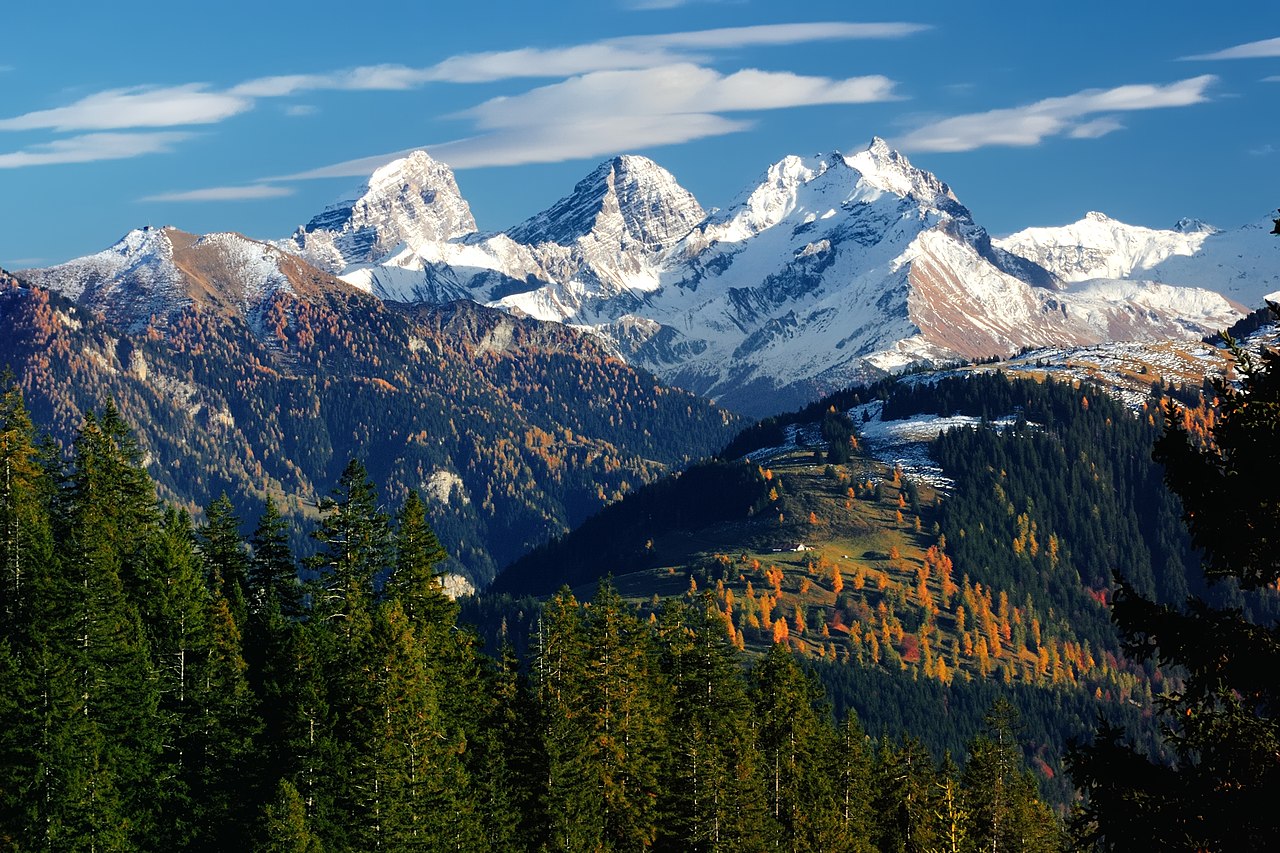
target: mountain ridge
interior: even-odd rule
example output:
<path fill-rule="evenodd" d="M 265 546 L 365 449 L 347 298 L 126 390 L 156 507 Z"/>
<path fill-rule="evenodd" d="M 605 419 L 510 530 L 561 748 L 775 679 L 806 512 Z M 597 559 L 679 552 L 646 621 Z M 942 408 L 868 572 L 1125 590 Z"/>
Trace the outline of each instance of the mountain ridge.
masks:
<path fill-rule="evenodd" d="M 992 239 L 946 183 L 876 138 L 863 151 L 779 159 L 727 207 L 710 213 L 667 172 L 647 158 L 625 155 L 604 161 L 550 208 L 501 233 L 473 232 L 443 240 L 407 238 L 377 262 L 354 264 L 342 273 L 344 280 L 386 299 L 433 302 L 464 298 L 523 315 L 579 326 L 596 334 L 621 356 L 691 390 L 760 415 L 824 392 L 916 363 L 1011 354 L 1028 346 L 1087 345 L 1113 339 L 1153 339 L 1166 336 L 1198 337 L 1239 317 L 1239 306 L 1191 288 L 1094 283 L 1016 241 Z M 1189 223 L 1179 238 L 1189 246 L 1208 231 Z M 1108 272 L 1127 275 L 1134 265 Z"/>

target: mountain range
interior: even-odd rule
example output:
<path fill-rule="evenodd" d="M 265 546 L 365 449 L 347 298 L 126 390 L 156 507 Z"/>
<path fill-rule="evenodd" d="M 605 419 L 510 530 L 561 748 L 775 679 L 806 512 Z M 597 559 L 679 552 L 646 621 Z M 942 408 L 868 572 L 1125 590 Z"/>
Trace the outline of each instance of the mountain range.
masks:
<path fill-rule="evenodd" d="M 1002 356 L 1030 347 L 1087 345 L 1117 340 L 1192 339 L 1228 326 L 1280 285 L 1280 259 L 1260 223 L 1226 233 L 1189 219 L 1166 231 L 1129 226 L 1094 212 L 1063 228 L 1030 229 L 994 240 L 945 183 L 875 138 L 863 152 L 779 160 L 723 210 L 707 210 L 662 167 L 642 156 L 619 156 L 601 164 L 552 207 L 501 233 L 480 233 L 449 169 L 420 151 L 382 167 L 349 200 L 332 205 L 278 245 L 386 300 L 435 303 L 463 299 L 588 330 L 629 362 L 734 409 L 759 416 L 800 404 L 822 393 L 914 364 Z"/>
<path fill-rule="evenodd" d="M 1025 230 L 994 240 L 946 185 L 877 138 L 856 154 L 785 158 L 770 167 L 724 209 L 707 210 L 662 167 L 643 156 L 623 155 L 604 161 L 550 208 L 503 232 L 480 232 L 451 170 L 421 150 L 387 164 L 347 198 L 330 206 L 274 246 L 281 255 L 231 234 L 157 242 L 155 230 L 137 230 L 103 253 L 46 269 L 21 271 L 20 278 L 82 301 L 132 329 L 197 297 L 174 287 L 174 269 L 190 270 L 196 281 L 221 275 L 229 298 L 255 323 L 256 305 L 276 291 L 327 273 L 384 301 L 433 305 L 463 300 L 589 332 L 618 357 L 722 405 L 757 417 L 800 405 L 821 394 L 916 364 L 1006 356 L 1027 348 L 1086 346 L 1105 342 L 1196 339 L 1230 325 L 1280 285 L 1280 253 L 1261 222 L 1228 232 L 1185 218 L 1166 231 L 1128 225 L 1093 211 L 1069 226 Z"/>

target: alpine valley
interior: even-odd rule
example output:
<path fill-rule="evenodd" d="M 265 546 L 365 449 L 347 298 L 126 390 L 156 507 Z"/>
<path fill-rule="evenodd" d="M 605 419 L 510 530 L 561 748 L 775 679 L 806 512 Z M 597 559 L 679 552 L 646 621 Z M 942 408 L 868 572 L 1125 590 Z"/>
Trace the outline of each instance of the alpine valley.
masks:
<path fill-rule="evenodd" d="M 644 156 L 620 156 L 602 163 L 552 207 L 503 232 L 480 232 L 450 168 L 420 151 L 380 168 L 348 199 L 332 205 L 286 239 L 262 242 L 231 233 L 192 235 L 171 227 L 137 229 L 99 254 L 4 278 L 0 359 L 21 377 L 37 419 L 67 443 L 87 412 L 112 397 L 138 433 L 164 497 L 196 510 L 225 489 L 246 512 L 269 493 L 302 518 L 351 456 L 364 457 L 392 500 L 420 490 L 458 572 L 476 586 L 547 537 L 561 534 L 625 492 L 719 449 L 740 424 L 737 413 L 761 417 L 805 404 L 821 395 L 909 368 L 1014 354 L 1032 348 L 1076 354 L 1101 344 L 1184 349 L 1240 318 L 1280 284 L 1279 248 L 1260 224 L 1225 233 L 1189 219 L 1166 231 L 1124 225 L 1095 212 L 1063 228 L 1034 228 L 994 241 L 944 183 L 877 139 L 857 154 L 783 158 L 723 209 L 707 210 L 664 169 Z"/>

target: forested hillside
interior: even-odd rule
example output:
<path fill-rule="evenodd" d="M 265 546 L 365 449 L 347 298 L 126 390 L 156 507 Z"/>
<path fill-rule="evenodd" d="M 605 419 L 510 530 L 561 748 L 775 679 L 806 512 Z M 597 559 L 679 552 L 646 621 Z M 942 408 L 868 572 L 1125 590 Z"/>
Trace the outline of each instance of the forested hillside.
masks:
<path fill-rule="evenodd" d="M 621 593 L 646 608 L 660 609 L 660 598 L 709 589 L 739 648 L 760 653 L 783 641 L 812 662 L 838 707 L 854 707 L 873 730 L 916 731 L 939 755 L 947 748 L 958 754 L 994 695 L 1011 697 L 1035 732 L 1030 740 L 1046 789 L 1065 799 L 1072 791 L 1063 774 L 1066 744 L 1073 738 L 1089 738 L 1098 712 L 1129 727 L 1144 751 L 1162 751 L 1149 717 L 1156 697 L 1177 688 L 1177 671 L 1129 660 L 1109 616 L 1116 577 L 1160 601 L 1177 602 L 1193 591 L 1265 620 L 1278 611 L 1275 592 L 1244 593 L 1229 585 L 1208 589 L 1193 570 L 1199 561 L 1182 526 L 1180 502 L 1165 487 L 1151 452 L 1163 418 L 1159 396 L 1135 413 L 1094 388 L 989 375 L 921 377 L 845 392 L 790 416 L 780 416 L 744 431 L 716 461 L 639 491 L 563 538 L 534 551 L 499 576 L 495 591 L 547 595 L 561 582 L 589 590 L 592 579 L 611 572 Z M 939 415 L 959 426 L 939 432 L 927 447 L 945 486 L 915 479 L 869 452 L 859 438 L 865 419 L 888 425 L 915 418 L 925 426 Z M 514 631 L 528 628 L 534 609 L 528 600 L 468 604 L 486 625 L 506 614 Z M 1186 394 L 1180 422 L 1202 437 L 1215 419 L 1209 402 Z"/>
<path fill-rule="evenodd" d="M 194 513 L 225 490 L 240 514 L 252 514 L 268 494 L 295 523 L 315 516 L 315 505 L 350 457 L 361 458 L 389 499 L 398 503 L 413 489 L 424 493 L 430 519 L 455 559 L 450 566 L 481 586 L 503 565 L 554 534 L 560 534 L 633 488 L 711 452 L 731 435 L 738 418 L 621 363 L 592 342 L 562 327 L 522 320 L 464 302 L 432 309 L 385 304 L 331 279 L 300 293 L 278 291 L 251 317 L 206 297 L 132 332 L 48 292 L 0 282 L 0 312 L 7 333 L 0 339 L 0 368 L 8 365 L 19 379 L 35 417 L 65 447 L 87 413 L 112 398 L 127 421 L 138 425 L 138 440 L 162 496 Z"/>
<path fill-rule="evenodd" d="M 510 655 L 482 656 L 436 576 L 445 555 L 412 491 L 391 520 L 363 466 L 349 462 L 309 532 L 316 548 L 299 583 L 287 520 L 268 501 L 247 544 L 231 503 L 220 498 L 206 509 L 207 524 L 195 528 L 186 512 L 158 503 L 135 439 L 113 405 L 87 417 L 66 457 L 39 440 L 15 388 L 0 399 L 0 567 L 0 845 L 14 850 L 570 850 L 847 851 L 988 848 L 1059 850 L 1062 830 L 1022 764 L 1016 711 L 996 702 L 962 766 L 933 759 L 916 741 L 868 737 L 853 716 L 834 719 L 819 689 L 781 642 L 746 670 L 733 646 L 735 631 L 711 593 L 676 597 L 643 618 L 607 583 L 584 605 L 565 592 L 550 600 L 524 670 Z"/>

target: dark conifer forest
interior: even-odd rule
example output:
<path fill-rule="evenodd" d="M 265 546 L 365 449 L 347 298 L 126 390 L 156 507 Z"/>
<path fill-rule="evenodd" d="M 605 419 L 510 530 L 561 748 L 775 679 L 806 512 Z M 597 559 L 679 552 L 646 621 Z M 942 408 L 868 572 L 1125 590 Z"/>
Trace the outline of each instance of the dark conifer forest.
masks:
<path fill-rule="evenodd" d="M 16 850 L 796 850 L 1059 849 L 1063 829 L 1024 764 L 1017 711 L 1007 702 L 994 703 L 963 764 L 934 757 L 915 740 L 867 736 L 853 714 L 834 715 L 816 680 L 781 643 L 745 668 L 710 595 L 676 597 L 643 617 L 605 581 L 588 603 L 561 591 L 543 608 L 532 649 L 522 661 L 503 648 L 484 655 L 436 576 L 444 554 L 413 492 L 390 518 L 361 463 L 347 465 L 309 534 L 315 545 L 299 577 L 286 520 L 269 501 L 254 519 L 238 519 L 226 498 L 212 500 L 199 526 L 184 512 L 160 504 L 131 432 L 112 405 L 88 416 L 68 455 L 39 439 L 16 388 L 8 388 L 0 409 L 0 564 L 0 764 L 0 847 Z"/>

